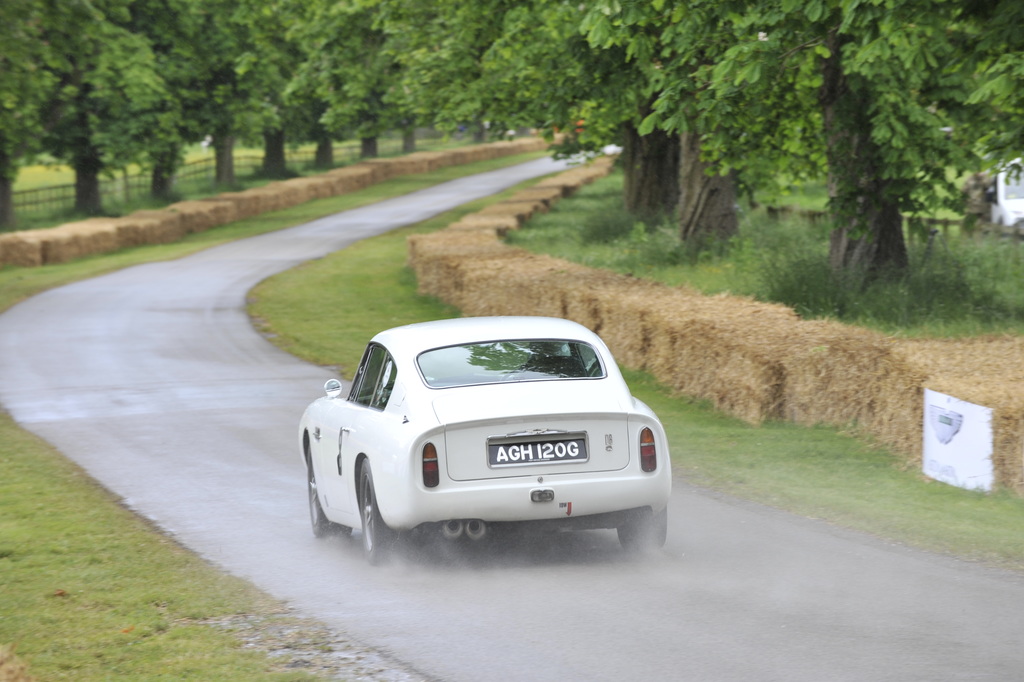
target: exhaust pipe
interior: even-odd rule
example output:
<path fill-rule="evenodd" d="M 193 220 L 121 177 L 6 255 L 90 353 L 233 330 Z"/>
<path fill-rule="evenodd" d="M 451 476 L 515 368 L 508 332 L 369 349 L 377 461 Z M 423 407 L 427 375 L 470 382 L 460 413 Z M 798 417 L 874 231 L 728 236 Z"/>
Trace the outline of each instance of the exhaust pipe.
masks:
<path fill-rule="evenodd" d="M 487 533 L 487 526 L 483 521 L 474 519 L 465 523 L 465 530 L 467 537 L 474 541 L 478 541 L 485 537 Z"/>
<path fill-rule="evenodd" d="M 442 534 L 447 540 L 454 540 L 459 538 L 463 534 L 464 526 L 463 522 L 458 520 L 450 520 L 443 523 L 441 528 Z"/>

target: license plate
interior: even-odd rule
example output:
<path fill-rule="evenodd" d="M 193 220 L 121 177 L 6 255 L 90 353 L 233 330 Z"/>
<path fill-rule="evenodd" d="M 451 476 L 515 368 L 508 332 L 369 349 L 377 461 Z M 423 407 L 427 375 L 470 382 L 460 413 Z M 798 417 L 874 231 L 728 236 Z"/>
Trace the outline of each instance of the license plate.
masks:
<path fill-rule="evenodd" d="M 555 463 L 585 462 L 589 459 L 585 438 L 568 438 L 568 439 L 488 442 L 489 466 L 494 467 Z"/>

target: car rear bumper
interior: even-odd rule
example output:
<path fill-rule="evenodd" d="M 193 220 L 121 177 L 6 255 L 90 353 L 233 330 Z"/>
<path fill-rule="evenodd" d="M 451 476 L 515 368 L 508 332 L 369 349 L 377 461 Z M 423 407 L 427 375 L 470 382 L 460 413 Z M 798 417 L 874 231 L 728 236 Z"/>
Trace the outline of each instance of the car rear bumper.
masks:
<path fill-rule="evenodd" d="M 665 470 L 650 474 L 589 474 L 582 476 L 530 476 L 498 481 L 462 482 L 445 481 L 435 489 L 416 488 L 392 499 L 379 499 L 382 514 L 386 523 L 395 530 L 409 530 L 422 524 L 458 520 L 480 520 L 486 523 L 543 522 L 553 527 L 580 528 L 606 528 L 619 526 L 632 510 L 647 508 L 657 512 L 667 506 L 671 491 L 671 472 Z"/>

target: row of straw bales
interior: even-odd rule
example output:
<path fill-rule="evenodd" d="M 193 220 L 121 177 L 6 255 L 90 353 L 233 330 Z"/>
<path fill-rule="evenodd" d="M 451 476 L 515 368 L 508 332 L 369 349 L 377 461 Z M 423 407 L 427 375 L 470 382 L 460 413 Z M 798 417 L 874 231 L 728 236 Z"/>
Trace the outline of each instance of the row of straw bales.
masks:
<path fill-rule="evenodd" d="M 540 138 L 523 138 L 513 141 L 505 141 L 434 152 L 417 152 L 402 157 L 368 160 L 313 176 L 290 179 L 243 191 L 223 193 L 208 199 L 177 202 L 159 210 L 143 210 L 121 217 L 93 218 L 46 229 L 18 231 L 0 234 L 0 266 L 34 267 L 67 262 L 87 256 L 115 251 L 127 247 L 175 242 L 190 234 L 265 213 L 289 208 L 311 200 L 333 197 L 357 191 L 391 178 L 546 149 L 547 143 Z"/>
<path fill-rule="evenodd" d="M 802 321 L 791 308 L 730 295 L 711 296 L 592 268 L 508 246 L 500 239 L 508 231 L 610 169 L 611 160 L 605 159 L 552 177 L 510 199 L 464 218 L 443 231 L 409 237 L 409 263 L 416 273 L 420 292 L 443 299 L 469 316 L 533 314 L 570 318 L 599 333 L 624 365 L 648 371 L 677 393 L 708 400 L 718 408 L 755 424 L 768 419 L 784 419 L 803 424 L 856 425 L 899 454 L 907 468 L 920 468 L 922 448 L 923 391 L 925 387 L 993 408 L 994 464 L 997 486 L 1024 492 L 1024 338 L 1007 338 L 966 341 L 906 341 L 830 321 Z"/>

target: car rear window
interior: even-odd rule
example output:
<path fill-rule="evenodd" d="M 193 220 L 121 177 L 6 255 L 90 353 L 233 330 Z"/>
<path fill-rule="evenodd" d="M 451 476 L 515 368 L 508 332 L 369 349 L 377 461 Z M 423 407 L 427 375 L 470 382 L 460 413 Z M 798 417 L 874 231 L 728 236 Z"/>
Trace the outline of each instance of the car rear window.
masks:
<path fill-rule="evenodd" d="M 579 341 L 563 340 L 530 339 L 526 340 L 505 340 L 444 347 L 422 352 L 417 359 L 419 369 L 427 385 L 436 388 L 514 381 L 534 381 L 539 380 L 600 378 L 606 375 L 597 352 L 591 345 Z"/>

